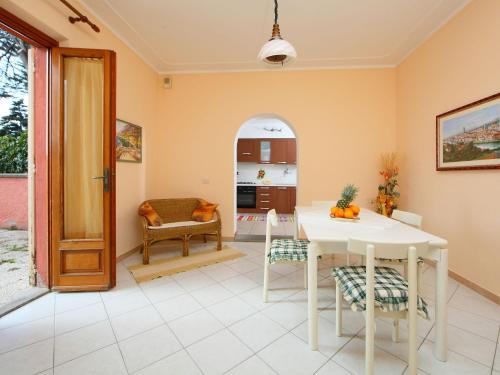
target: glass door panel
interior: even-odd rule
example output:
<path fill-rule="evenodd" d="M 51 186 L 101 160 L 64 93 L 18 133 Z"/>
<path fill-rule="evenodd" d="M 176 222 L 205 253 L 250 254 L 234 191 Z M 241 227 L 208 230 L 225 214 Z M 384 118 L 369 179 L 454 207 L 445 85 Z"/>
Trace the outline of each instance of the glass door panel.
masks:
<path fill-rule="evenodd" d="M 260 162 L 263 163 L 270 163 L 271 159 L 271 141 L 260 141 Z"/>
<path fill-rule="evenodd" d="M 63 239 L 103 239 L 103 192 L 107 187 L 107 172 L 103 165 L 104 90 L 104 63 L 103 58 L 64 57 L 63 64 L 63 106 L 64 158 L 63 185 L 64 197 L 63 204 L 64 230 Z"/>

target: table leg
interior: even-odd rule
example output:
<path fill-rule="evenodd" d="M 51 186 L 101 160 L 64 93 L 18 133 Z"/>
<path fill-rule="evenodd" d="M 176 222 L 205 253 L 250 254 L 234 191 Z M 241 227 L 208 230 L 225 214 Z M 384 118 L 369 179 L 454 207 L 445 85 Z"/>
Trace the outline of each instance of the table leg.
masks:
<path fill-rule="evenodd" d="M 298 238 L 299 228 L 298 217 L 297 213 L 298 212 L 294 211 L 294 228 L 293 237 L 296 241 Z"/>
<path fill-rule="evenodd" d="M 437 263 L 436 268 L 436 284 L 435 303 L 436 315 L 435 317 L 436 321 L 436 340 L 434 352 L 436 358 L 441 361 L 447 361 L 447 294 L 448 272 L 448 250 L 443 248 L 440 252 L 440 259 Z"/>
<path fill-rule="evenodd" d="M 308 317 L 309 345 L 311 350 L 318 350 L 318 328 L 317 293 L 317 243 L 311 242 L 308 248 Z"/>

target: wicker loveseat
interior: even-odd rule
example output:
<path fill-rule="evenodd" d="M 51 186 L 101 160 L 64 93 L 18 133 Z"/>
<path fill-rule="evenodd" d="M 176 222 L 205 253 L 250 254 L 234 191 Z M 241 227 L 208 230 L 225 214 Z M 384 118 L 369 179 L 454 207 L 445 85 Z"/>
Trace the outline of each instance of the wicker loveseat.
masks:
<path fill-rule="evenodd" d="M 159 227 L 150 226 L 145 218 L 141 216 L 144 237 L 143 248 L 143 264 L 149 264 L 149 248 L 152 243 L 163 240 L 179 238 L 183 241 L 183 256 L 189 256 L 189 240 L 192 235 L 204 235 L 204 240 L 206 243 L 206 234 L 213 234 L 217 236 L 217 250 L 222 250 L 221 237 L 221 219 L 219 211 L 217 209 L 212 221 L 206 222 L 200 222 L 192 221 L 192 214 L 200 200 L 197 198 L 179 198 L 175 199 L 156 199 L 143 202 L 150 204 L 162 219 L 163 225 Z"/>

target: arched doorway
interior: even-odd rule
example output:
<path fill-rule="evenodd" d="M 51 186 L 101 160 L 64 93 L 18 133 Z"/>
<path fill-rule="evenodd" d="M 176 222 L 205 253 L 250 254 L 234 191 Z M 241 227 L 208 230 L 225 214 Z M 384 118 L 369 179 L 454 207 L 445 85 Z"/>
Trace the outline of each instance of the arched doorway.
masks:
<path fill-rule="evenodd" d="M 280 237 L 288 238 L 293 236 L 293 213 L 296 202 L 298 174 L 297 165 L 297 140 L 295 132 L 288 122 L 279 116 L 271 114 L 262 114 L 251 118 L 242 124 L 235 138 L 234 151 L 234 175 L 235 239 L 239 241 L 261 241 L 265 240 L 266 220 L 266 214 L 271 209 L 276 209 L 280 218 L 279 226 L 273 229 L 273 234 Z"/>

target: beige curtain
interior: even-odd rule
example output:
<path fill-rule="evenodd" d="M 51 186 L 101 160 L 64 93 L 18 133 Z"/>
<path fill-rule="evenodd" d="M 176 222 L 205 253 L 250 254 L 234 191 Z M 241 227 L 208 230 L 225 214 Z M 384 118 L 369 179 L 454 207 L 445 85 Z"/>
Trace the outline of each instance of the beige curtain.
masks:
<path fill-rule="evenodd" d="M 102 59 L 67 57 L 64 61 L 64 194 L 64 238 L 69 239 L 94 239 L 103 237 L 103 179 L 93 179 L 94 176 L 103 176 L 103 108 L 104 72 Z"/>

